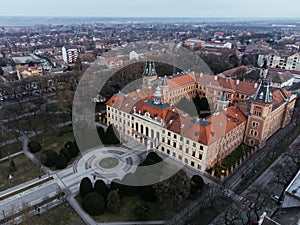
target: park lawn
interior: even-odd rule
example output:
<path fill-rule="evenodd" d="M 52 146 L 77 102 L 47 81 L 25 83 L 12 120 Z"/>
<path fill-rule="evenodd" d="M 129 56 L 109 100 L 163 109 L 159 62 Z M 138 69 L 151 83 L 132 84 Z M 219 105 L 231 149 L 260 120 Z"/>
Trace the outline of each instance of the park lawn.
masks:
<path fill-rule="evenodd" d="M 40 170 L 40 168 L 27 158 L 25 155 L 22 154 L 12 158 L 16 166 L 16 171 L 14 172 L 9 172 L 10 165 L 10 161 L 8 160 L 7 160 L 0 162 L 0 191 L 6 190 L 7 188 L 11 187 L 16 186 L 25 182 L 33 179 L 38 177 L 43 174 Z M 10 173 L 13 177 L 9 185 L 7 177 Z"/>
<path fill-rule="evenodd" d="M 22 144 L 19 142 L 14 142 L 16 143 L 9 144 L 6 146 L 4 146 L 0 147 L 0 158 L 3 158 L 9 155 L 15 154 L 16 153 L 22 151 Z"/>
<path fill-rule="evenodd" d="M 141 221 L 141 219 L 137 218 L 135 214 L 135 207 L 138 205 L 146 205 L 149 207 L 149 211 L 147 217 L 142 220 L 147 221 L 163 220 L 164 216 L 164 212 L 161 207 L 159 203 L 159 201 L 151 202 L 146 202 L 141 199 L 140 196 L 136 195 L 134 196 L 123 196 L 121 199 L 121 205 L 120 209 L 118 213 L 112 213 L 107 210 L 103 213 L 102 214 L 97 216 L 93 216 L 93 218 L 96 222 L 101 223 L 116 222 Z M 76 199 L 79 203 L 81 206 L 81 197 L 77 195 Z"/>
<path fill-rule="evenodd" d="M 74 140 L 74 136 L 73 132 L 69 132 L 62 134 L 64 135 L 59 135 L 59 128 L 57 128 L 57 131 L 49 134 L 41 134 L 40 137 L 34 137 L 30 140 L 34 140 L 39 142 L 42 146 L 42 150 L 50 149 L 55 150 L 58 154 L 67 142 L 69 141 L 73 142 Z"/>
<path fill-rule="evenodd" d="M 29 116 L 19 119 L 15 121 L 10 121 L 11 125 L 19 130 L 37 131 L 42 130 L 49 129 L 53 127 L 53 125 L 60 123 L 67 122 L 71 120 L 71 116 L 70 115 L 62 114 L 49 114 L 41 113 L 33 116 Z M 46 120 L 44 119 L 47 118 Z"/>
<path fill-rule="evenodd" d="M 40 225 L 85 225 L 85 224 L 79 216 L 73 209 L 71 206 L 66 203 L 60 205 L 50 209 L 46 212 L 37 217 L 37 215 L 32 217 L 26 221 L 20 224 L 23 225 L 35 224 Z"/>

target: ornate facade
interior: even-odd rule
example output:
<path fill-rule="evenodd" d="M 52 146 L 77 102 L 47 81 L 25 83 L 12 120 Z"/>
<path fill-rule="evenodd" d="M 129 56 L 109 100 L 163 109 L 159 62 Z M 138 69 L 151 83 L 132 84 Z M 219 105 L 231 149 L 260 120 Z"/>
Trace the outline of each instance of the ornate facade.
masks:
<path fill-rule="evenodd" d="M 119 131 L 122 138 L 131 137 L 145 144 L 150 149 L 163 152 L 190 166 L 202 171 L 213 166 L 238 147 L 243 142 L 248 145 L 261 147 L 272 134 L 290 122 L 295 102 L 297 97 L 282 89 L 272 90 L 268 82 L 263 80 L 260 84 L 254 83 L 249 83 L 211 75 L 199 74 L 192 72 L 177 74 L 167 77 L 158 77 L 153 62 L 147 62 L 143 78 L 143 84 L 142 88 L 128 94 L 120 93 L 114 95 L 107 103 L 107 109 L 108 123 L 114 125 Z M 212 112 L 210 116 L 204 119 L 190 115 L 176 107 L 176 103 L 184 97 L 191 98 L 198 94 L 207 98 Z"/>

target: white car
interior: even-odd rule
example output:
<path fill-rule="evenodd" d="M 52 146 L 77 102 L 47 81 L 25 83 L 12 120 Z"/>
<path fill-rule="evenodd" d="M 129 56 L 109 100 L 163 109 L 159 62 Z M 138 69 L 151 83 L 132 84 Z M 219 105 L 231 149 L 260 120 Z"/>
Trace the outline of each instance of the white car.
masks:
<path fill-rule="evenodd" d="M 272 196 L 271 194 L 271 199 L 275 201 L 277 203 L 281 204 L 282 202 L 279 197 L 279 196 L 273 194 Z"/>

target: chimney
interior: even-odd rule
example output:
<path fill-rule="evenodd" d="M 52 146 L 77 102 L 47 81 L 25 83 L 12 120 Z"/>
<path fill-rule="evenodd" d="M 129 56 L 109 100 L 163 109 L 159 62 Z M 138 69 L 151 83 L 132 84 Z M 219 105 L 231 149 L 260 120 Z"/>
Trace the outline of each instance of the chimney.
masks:
<path fill-rule="evenodd" d="M 201 77 L 203 77 L 203 73 L 201 71 L 200 76 Z"/>
<path fill-rule="evenodd" d="M 240 82 L 241 81 L 237 79 L 236 81 L 236 85 L 239 85 Z"/>
<path fill-rule="evenodd" d="M 216 74 L 214 77 L 215 82 L 216 81 L 218 80 L 218 76 Z"/>
<path fill-rule="evenodd" d="M 254 83 L 254 88 L 257 88 L 258 87 L 258 83 Z"/>

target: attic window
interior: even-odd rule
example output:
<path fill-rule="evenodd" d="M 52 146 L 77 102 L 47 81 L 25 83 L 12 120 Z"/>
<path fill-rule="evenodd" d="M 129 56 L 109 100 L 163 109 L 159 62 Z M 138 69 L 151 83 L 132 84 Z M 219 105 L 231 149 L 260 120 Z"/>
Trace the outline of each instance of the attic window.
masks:
<path fill-rule="evenodd" d="M 143 111 L 143 113 L 144 115 L 147 111 L 145 108 Z"/>
<path fill-rule="evenodd" d="M 159 115 L 156 113 L 154 113 L 154 117 L 157 117 Z"/>
<path fill-rule="evenodd" d="M 195 136 L 198 136 L 199 135 L 199 131 L 195 131 Z"/>
<path fill-rule="evenodd" d="M 215 133 L 216 132 L 212 131 L 210 132 L 212 137 L 214 137 Z"/>

